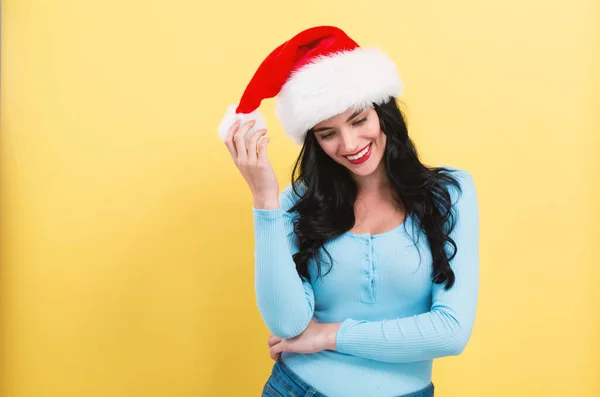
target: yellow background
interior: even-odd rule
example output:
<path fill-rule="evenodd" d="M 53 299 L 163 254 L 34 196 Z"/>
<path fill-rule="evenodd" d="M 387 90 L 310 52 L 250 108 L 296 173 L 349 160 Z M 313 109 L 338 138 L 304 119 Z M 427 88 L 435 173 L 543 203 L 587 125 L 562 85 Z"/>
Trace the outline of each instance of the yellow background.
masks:
<path fill-rule="evenodd" d="M 599 206 L 600 198 L 599 7 L 596 1 L 501 0 L 489 1 L 337 1 L 284 2 L 272 0 L 245 2 L 74 0 L 4 0 L 2 5 L 1 192 L 0 314 L 1 318 L 0 395 L 4 397 L 134 397 L 258 396 L 273 364 L 268 355 L 267 333 L 255 305 L 253 285 L 253 242 L 250 193 L 215 130 L 228 104 L 237 102 L 257 66 L 272 49 L 302 29 L 323 23 L 341 26 L 363 46 L 378 45 L 395 59 L 406 86 L 404 99 L 410 130 L 426 164 L 464 167 L 474 175 L 479 194 L 481 217 L 481 293 L 475 331 L 464 354 L 434 362 L 435 396 L 600 396 Z M 260 108 L 271 128 L 269 153 L 282 188 L 289 183 L 291 165 L 299 149 L 282 133 L 270 99 Z"/>

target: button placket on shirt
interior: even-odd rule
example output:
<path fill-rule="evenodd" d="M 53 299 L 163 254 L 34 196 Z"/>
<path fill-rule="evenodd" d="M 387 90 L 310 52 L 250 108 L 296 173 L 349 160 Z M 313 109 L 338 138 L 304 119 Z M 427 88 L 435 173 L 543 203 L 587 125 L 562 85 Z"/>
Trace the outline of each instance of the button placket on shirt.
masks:
<path fill-rule="evenodd" d="M 376 298 L 375 291 L 374 274 L 373 251 L 373 240 L 372 236 L 368 235 L 365 237 L 364 244 L 365 244 L 363 257 L 361 258 L 362 262 L 361 277 L 361 301 L 365 303 L 375 303 Z"/>

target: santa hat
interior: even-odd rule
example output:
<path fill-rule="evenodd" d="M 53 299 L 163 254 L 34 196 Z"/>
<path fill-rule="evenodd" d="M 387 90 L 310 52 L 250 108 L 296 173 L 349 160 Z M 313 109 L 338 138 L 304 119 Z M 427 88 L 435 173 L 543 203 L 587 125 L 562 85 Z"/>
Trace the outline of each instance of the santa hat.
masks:
<path fill-rule="evenodd" d="M 237 118 L 244 122 L 255 119 L 256 123 L 248 135 L 265 127 L 264 119 L 258 109 L 263 99 L 276 97 L 275 112 L 286 134 L 298 145 L 302 144 L 307 131 L 322 121 L 351 109 L 360 109 L 376 103 L 380 104 L 392 97 L 399 97 L 402 92 L 403 86 L 394 62 L 383 52 L 375 48 L 362 48 L 339 28 L 328 26 L 318 26 L 303 31 L 279 46 L 262 62 L 247 86 L 238 104 L 230 105 L 218 128 L 219 136 L 224 139 Z"/>

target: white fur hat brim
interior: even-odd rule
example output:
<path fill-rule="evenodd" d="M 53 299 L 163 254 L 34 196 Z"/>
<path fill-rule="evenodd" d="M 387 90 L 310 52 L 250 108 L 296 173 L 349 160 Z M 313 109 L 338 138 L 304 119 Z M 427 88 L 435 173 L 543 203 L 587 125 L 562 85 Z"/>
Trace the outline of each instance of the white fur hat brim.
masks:
<path fill-rule="evenodd" d="M 401 97 L 403 86 L 394 61 L 383 52 L 375 48 L 357 48 L 352 50 L 319 57 L 291 74 L 276 98 L 275 112 L 286 134 L 298 145 L 303 143 L 306 132 L 320 122 L 342 113 L 350 109 L 362 109 L 375 103 L 380 104 L 394 97 Z"/>

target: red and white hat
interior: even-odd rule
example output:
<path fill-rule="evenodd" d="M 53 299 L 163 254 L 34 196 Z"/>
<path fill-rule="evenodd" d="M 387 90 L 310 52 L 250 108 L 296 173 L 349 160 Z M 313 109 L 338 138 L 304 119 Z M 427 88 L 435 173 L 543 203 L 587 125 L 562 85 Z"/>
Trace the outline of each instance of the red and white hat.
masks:
<path fill-rule="evenodd" d="M 308 130 L 320 122 L 352 108 L 363 108 L 374 103 L 383 103 L 391 97 L 399 97 L 403 89 L 403 85 L 394 63 L 390 57 L 377 48 L 362 48 L 339 28 L 328 26 L 317 26 L 301 32 L 275 49 L 261 64 L 246 88 L 238 104 L 229 106 L 226 114 L 219 125 L 218 132 L 221 139 L 225 139 L 229 129 L 238 118 L 243 122 L 253 119 L 257 120 L 249 135 L 258 129 L 265 128 L 265 122 L 258 109 L 263 99 L 276 97 L 275 112 L 287 136 L 291 137 L 296 144 L 301 145 Z"/>

